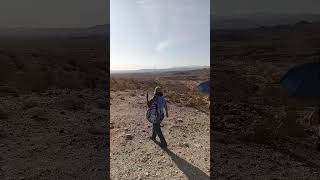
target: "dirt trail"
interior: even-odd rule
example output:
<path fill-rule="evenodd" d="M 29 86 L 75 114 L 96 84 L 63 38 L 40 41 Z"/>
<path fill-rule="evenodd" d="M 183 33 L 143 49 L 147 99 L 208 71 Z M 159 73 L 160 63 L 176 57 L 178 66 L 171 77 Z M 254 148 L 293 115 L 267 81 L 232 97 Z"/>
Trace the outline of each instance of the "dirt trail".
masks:
<path fill-rule="evenodd" d="M 209 179 L 210 163 L 210 143 L 209 114 L 204 113 L 192 108 L 186 107 L 180 107 L 174 104 L 169 104 L 169 118 L 164 120 L 162 130 L 168 143 L 168 151 L 163 150 L 149 138 L 151 134 L 151 124 L 145 119 L 146 105 L 146 98 L 143 92 L 134 93 L 129 91 L 117 91 L 111 93 L 111 105 L 110 144 L 111 148 L 110 157 L 111 178 L 116 179 Z"/>

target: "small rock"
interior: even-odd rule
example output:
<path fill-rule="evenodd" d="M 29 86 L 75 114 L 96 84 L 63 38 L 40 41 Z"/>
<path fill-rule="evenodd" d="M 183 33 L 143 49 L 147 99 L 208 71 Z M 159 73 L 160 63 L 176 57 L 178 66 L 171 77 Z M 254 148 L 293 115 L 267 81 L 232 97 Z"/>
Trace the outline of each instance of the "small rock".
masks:
<path fill-rule="evenodd" d="M 198 148 L 202 146 L 198 144 L 194 144 L 195 147 Z"/>
<path fill-rule="evenodd" d="M 145 176 L 147 176 L 148 178 L 149 174 L 148 171 L 147 173 L 146 171 Z"/>
<path fill-rule="evenodd" d="M 141 162 L 145 163 L 146 161 L 147 163 L 148 158 L 145 157 L 141 159 Z"/>
<path fill-rule="evenodd" d="M 133 139 L 133 135 L 129 134 L 125 134 L 126 141 L 127 140 L 132 140 Z"/>
<path fill-rule="evenodd" d="M 180 146 L 183 147 L 189 147 L 189 144 L 184 142 L 185 143 L 180 143 Z"/>

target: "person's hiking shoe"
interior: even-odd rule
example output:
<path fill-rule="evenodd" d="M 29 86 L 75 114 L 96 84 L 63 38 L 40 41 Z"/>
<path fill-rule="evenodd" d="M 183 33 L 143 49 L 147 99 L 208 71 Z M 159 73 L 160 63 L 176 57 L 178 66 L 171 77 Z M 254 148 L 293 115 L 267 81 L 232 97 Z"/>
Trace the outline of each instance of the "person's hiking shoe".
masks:
<path fill-rule="evenodd" d="M 153 141 L 156 141 L 156 137 L 151 137 L 149 138 Z"/>

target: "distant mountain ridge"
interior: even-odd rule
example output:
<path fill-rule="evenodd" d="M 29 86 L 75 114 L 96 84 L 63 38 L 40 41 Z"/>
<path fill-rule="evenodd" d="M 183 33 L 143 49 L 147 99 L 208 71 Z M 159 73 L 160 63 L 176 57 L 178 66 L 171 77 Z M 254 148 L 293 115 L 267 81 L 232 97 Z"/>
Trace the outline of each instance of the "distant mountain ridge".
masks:
<path fill-rule="evenodd" d="M 284 24 L 294 24 L 301 21 L 316 22 L 320 22 L 320 14 L 312 14 L 314 13 L 306 14 L 308 13 L 300 14 L 290 14 L 270 13 L 266 13 L 260 12 L 262 13 L 244 14 L 235 16 L 215 16 L 213 13 L 211 16 L 211 25 L 212 29 L 245 29 L 258 28 L 264 26 L 274 26 Z"/>
<path fill-rule="evenodd" d="M 110 29 L 109 31 L 110 24 L 105 24 L 103 25 L 97 25 L 92 27 L 82 28 L 4 28 L 0 29 L 0 37 L 3 38 L 10 38 L 31 37 L 55 37 L 59 38 L 68 37 L 68 38 L 77 37 L 100 36 L 109 36 Z"/>
<path fill-rule="evenodd" d="M 197 70 L 200 69 L 207 69 L 211 67 L 209 66 L 187 66 L 183 67 L 175 67 L 171 68 L 157 69 L 147 69 L 131 70 L 111 70 L 111 73 L 147 73 L 152 72 L 157 73 L 164 72 L 181 71 Z"/>
<path fill-rule="evenodd" d="M 242 41 L 255 40 L 259 39 L 260 42 L 265 41 L 278 40 L 276 41 L 282 40 L 282 44 L 285 39 L 293 41 L 302 40 L 302 39 L 309 44 L 313 44 L 317 47 L 319 46 L 320 34 L 319 36 L 320 28 L 320 21 L 311 23 L 307 21 L 302 21 L 291 24 L 284 24 L 272 26 L 254 28 L 242 29 L 216 29 L 212 30 L 213 35 L 211 41 L 211 42 L 232 41 Z"/>

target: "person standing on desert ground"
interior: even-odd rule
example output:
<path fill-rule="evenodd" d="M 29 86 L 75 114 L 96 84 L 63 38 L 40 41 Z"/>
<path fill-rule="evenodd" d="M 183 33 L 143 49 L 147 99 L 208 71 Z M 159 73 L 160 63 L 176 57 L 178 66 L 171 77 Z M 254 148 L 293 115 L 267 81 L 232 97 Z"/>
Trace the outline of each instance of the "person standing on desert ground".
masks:
<path fill-rule="evenodd" d="M 167 143 L 165 139 L 161 130 L 161 126 L 160 125 L 162 121 L 164 118 L 164 113 L 163 109 L 165 109 L 166 113 L 166 117 L 168 118 L 168 109 L 166 101 L 163 95 L 163 92 L 161 88 L 160 87 L 156 87 L 154 91 L 154 95 L 152 99 L 149 102 L 148 93 L 147 94 L 147 104 L 150 110 L 151 109 L 156 109 L 156 111 L 152 111 L 157 113 L 157 117 L 152 126 L 152 136 L 149 138 L 154 141 L 155 141 L 157 135 L 159 138 L 161 147 L 167 147 Z"/>

